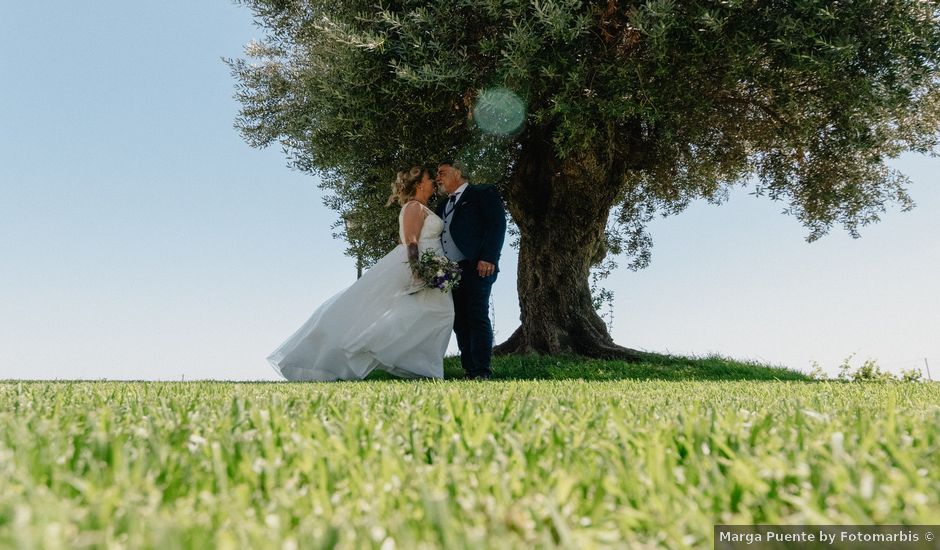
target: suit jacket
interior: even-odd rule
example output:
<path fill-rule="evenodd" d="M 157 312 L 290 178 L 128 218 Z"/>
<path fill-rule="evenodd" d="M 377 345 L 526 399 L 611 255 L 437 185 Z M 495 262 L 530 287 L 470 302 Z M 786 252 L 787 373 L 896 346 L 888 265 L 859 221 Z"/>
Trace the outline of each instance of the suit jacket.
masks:
<path fill-rule="evenodd" d="M 506 232 L 506 211 L 495 185 L 475 185 L 471 184 L 464 189 L 456 203 L 450 225 L 450 232 L 455 244 L 469 261 L 475 264 L 481 260 L 494 264 L 497 268 Z M 444 200 L 437 208 L 437 214 L 443 219 L 448 200 Z"/>

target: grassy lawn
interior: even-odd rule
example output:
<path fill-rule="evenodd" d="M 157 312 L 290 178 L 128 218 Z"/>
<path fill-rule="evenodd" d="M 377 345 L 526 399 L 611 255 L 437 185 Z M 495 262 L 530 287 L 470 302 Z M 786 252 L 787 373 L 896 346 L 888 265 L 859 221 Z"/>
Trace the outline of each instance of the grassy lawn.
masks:
<path fill-rule="evenodd" d="M 940 523 L 940 384 L 812 382 L 795 372 L 719 359 L 652 358 L 645 365 L 532 358 L 500 360 L 495 381 L 371 381 L 356 383 L 107 382 L 0 382 L 0 547 L 45 548 L 127 547 L 180 548 L 353 548 L 710 547 L 713 523 Z M 459 374 L 457 363 L 449 359 L 448 375 Z"/>
<path fill-rule="evenodd" d="M 651 380 L 655 379 L 666 380 L 807 380 L 808 376 L 798 371 L 752 362 L 743 362 L 716 356 L 701 358 L 678 357 L 649 353 L 643 362 L 634 364 L 620 361 L 586 360 L 582 358 L 558 357 L 494 357 L 493 374 L 495 380 L 553 380 L 576 379 L 599 381 L 628 379 Z M 447 357 L 445 361 L 445 379 L 461 379 L 463 374 L 458 357 Z M 370 379 L 392 380 L 392 376 L 380 371 L 374 371 Z"/>

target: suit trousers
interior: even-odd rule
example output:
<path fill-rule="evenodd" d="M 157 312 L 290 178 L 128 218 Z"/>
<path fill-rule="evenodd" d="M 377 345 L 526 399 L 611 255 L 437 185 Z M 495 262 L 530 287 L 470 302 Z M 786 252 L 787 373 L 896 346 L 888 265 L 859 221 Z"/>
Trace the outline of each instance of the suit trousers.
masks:
<path fill-rule="evenodd" d="M 459 262 L 462 272 L 459 286 L 452 291 L 455 314 L 454 327 L 461 358 L 461 365 L 468 376 L 491 375 L 491 360 L 493 344 L 493 333 L 490 318 L 490 298 L 492 286 L 497 277 L 497 273 L 484 278 L 478 275 L 476 262 L 464 260 Z"/>

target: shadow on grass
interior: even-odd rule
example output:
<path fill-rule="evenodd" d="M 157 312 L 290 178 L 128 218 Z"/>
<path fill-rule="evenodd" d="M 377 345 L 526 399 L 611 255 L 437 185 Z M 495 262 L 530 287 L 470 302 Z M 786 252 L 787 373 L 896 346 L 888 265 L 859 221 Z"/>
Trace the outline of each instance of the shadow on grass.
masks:
<path fill-rule="evenodd" d="M 738 361 L 718 356 L 695 358 L 655 354 L 649 353 L 640 364 L 611 360 L 599 360 L 574 357 L 530 356 L 513 356 L 493 357 L 493 380 L 567 380 L 572 379 L 604 381 L 629 379 L 684 380 L 811 380 L 809 376 L 796 370 L 754 362 Z M 463 379 L 463 373 L 458 357 L 446 357 L 444 367 L 445 379 Z M 392 380 L 396 378 L 382 371 L 374 371 L 366 380 Z"/>

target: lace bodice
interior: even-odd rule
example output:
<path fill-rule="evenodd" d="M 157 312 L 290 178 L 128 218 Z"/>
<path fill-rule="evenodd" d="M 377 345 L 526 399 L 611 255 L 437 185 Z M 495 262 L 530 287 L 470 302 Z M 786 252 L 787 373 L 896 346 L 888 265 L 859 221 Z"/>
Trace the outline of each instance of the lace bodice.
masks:
<path fill-rule="evenodd" d="M 418 204 L 426 211 L 427 215 L 425 219 L 418 239 L 423 243 L 430 243 L 434 242 L 439 243 L 442 232 L 444 227 L 443 220 L 431 210 L 419 202 Z M 404 243 L 404 216 L 405 208 L 403 207 L 399 215 L 399 233 L 400 241 Z"/>

